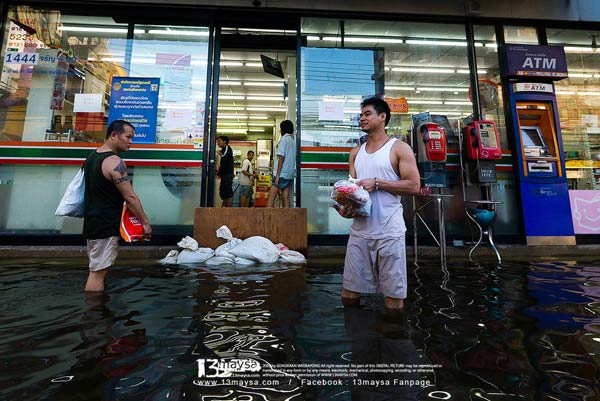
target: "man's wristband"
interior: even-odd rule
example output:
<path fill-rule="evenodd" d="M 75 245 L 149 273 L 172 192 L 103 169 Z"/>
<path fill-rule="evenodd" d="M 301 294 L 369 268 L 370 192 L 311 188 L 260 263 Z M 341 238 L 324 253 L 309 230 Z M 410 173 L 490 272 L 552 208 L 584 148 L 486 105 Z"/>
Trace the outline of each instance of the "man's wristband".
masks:
<path fill-rule="evenodd" d="M 379 189 L 379 182 L 377 178 L 375 176 L 375 191 L 378 191 Z"/>

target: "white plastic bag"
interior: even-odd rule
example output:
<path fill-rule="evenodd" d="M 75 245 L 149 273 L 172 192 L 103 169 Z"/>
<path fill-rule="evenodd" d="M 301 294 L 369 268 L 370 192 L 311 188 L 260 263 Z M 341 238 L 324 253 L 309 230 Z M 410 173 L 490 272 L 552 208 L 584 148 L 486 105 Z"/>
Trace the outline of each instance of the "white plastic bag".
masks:
<path fill-rule="evenodd" d="M 236 258 L 234 254 L 230 253 L 230 250 L 237 246 L 238 245 L 242 242 L 242 240 L 237 238 L 232 238 L 232 239 L 216 248 L 215 251 L 215 256 L 223 256 L 232 259 Z"/>
<path fill-rule="evenodd" d="M 84 217 L 84 202 L 85 184 L 84 169 L 80 168 L 75 176 L 68 186 L 55 212 L 56 217 L 57 216 Z"/>
<path fill-rule="evenodd" d="M 162 264 L 177 264 L 177 259 L 179 252 L 176 250 L 172 250 L 164 257 L 166 258 L 161 259 L 160 262 Z"/>
<path fill-rule="evenodd" d="M 187 249 L 182 250 L 179 254 L 177 258 L 177 263 L 179 264 L 200 263 L 204 262 L 210 258 L 215 254 L 211 248 L 199 248 L 194 251 Z"/>
<path fill-rule="evenodd" d="M 205 261 L 206 266 L 207 265 L 219 265 L 230 264 L 234 264 L 234 259 L 222 256 L 214 256 Z"/>
<path fill-rule="evenodd" d="M 197 250 L 199 246 L 197 241 L 193 238 L 188 236 L 186 236 L 179 242 L 177 244 L 180 248 L 189 249 L 193 251 Z"/>
<path fill-rule="evenodd" d="M 259 236 L 253 236 L 244 240 L 237 246 L 229 250 L 230 253 L 238 257 L 255 260 L 261 263 L 273 263 L 277 262 L 280 254 L 280 252 L 276 245 L 272 243 L 269 239 Z"/>
<path fill-rule="evenodd" d="M 306 260 L 303 254 L 299 252 L 292 250 L 285 250 L 283 251 L 282 251 L 279 258 L 280 262 L 285 262 L 293 264 L 305 264 Z"/>

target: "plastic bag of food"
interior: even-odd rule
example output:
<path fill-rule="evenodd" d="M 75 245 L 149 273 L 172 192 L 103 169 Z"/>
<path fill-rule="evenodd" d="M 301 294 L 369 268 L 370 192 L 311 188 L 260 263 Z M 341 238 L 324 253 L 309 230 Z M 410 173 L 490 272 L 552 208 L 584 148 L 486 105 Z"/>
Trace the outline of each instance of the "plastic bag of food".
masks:
<path fill-rule="evenodd" d="M 339 180 L 334 185 L 334 189 L 331 194 L 331 198 L 333 199 L 334 203 L 343 208 L 355 208 L 360 216 L 370 216 L 371 202 L 368 191 L 354 183 L 348 180 Z"/>

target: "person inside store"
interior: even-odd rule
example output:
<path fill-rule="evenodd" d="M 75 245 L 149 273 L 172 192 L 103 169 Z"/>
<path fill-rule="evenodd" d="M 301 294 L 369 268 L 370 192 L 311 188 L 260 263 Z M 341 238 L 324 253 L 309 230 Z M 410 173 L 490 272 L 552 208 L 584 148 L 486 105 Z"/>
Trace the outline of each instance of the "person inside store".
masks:
<path fill-rule="evenodd" d="M 407 293 L 405 235 L 406 227 L 404 222 L 401 195 L 413 195 L 419 192 L 420 178 L 414 154 L 410 145 L 387 134 L 386 128 L 391 116 L 390 106 L 380 97 L 371 97 L 362 102 L 359 122 L 361 130 L 368 134 L 367 141 L 351 150 L 349 158 L 349 173 L 351 177 L 360 180 L 356 183 L 369 192 L 372 206 L 369 216 L 359 216 L 358 211 L 351 207 L 334 206 L 342 217 L 353 219 L 346 251 L 341 295 L 344 306 L 359 306 L 361 293 L 371 293 L 382 292 L 385 297 L 385 305 L 388 310 L 402 310 Z"/>
<path fill-rule="evenodd" d="M 254 152 L 251 150 L 247 152 L 247 158 L 243 161 L 241 170 L 240 183 L 241 196 L 240 197 L 240 203 L 241 207 L 249 207 L 252 199 L 253 191 L 254 180 L 257 176 L 257 174 L 254 170 L 252 165 L 252 161 L 254 157 Z"/>
<path fill-rule="evenodd" d="M 280 123 L 280 131 L 282 136 L 277 147 L 274 164 L 272 182 L 267 203 L 267 207 L 274 207 L 275 199 L 281 189 L 282 207 L 290 208 L 291 189 L 293 188 L 296 166 L 296 146 L 294 136 L 294 124 L 289 120 L 285 120 Z"/>
<path fill-rule="evenodd" d="M 87 242 L 87 249 L 89 260 L 89 274 L 85 288 L 85 292 L 100 292 L 105 290 L 105 278 L 109 269 L 113 264 L 117 256 L 119 247 L 120 225 L 123 202 L 126 202 L 127 206 L 142 223 L 145 241 L 150 239 L 152 230 L 149 220 L 144 211 L 140 200 L 132 188 L 125 163 L 119 155 L 130 149 L 134 135 L 134 127 L 128 122 L 124 120 L 115 120 L 108 127 L 104 144 L 91 153 L 87 158 L 84 165 L 85 186 L 83 235 Z"/>
<path fill-rule="evenodd" d="M 220 178 L 219 195 L 222 200 L 222 207 L 232 207 L 233 203 L 233 189 L 234 167 L 234 162 L 233 151 L 229 143 L 229 138 L 223 135 L 218 137 L 216 141 L 217 145 L 220 149 L 217 153 L 220 157 L 219 165 L 217 169 L 217 174 Z"/>

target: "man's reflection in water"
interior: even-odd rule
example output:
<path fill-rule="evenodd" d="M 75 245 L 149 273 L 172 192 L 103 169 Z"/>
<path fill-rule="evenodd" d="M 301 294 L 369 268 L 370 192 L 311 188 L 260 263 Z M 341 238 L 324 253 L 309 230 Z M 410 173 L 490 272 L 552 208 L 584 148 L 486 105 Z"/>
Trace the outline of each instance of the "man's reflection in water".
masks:
<path fill-rule="evenodd" d="M 370 310 L 363 307 L 345 307 L 344 311 L 345 327 L 347 335 L 351 342 L 352 357 L 351 362 L 354 367 L 369 370 L 368 365 L 380 369 L 388 369 L 388 372 L 361 372 L 354 378 L 350 380 L 352 401 L 415 400 L 422 387 L 415 385 L 401 385 L 411 380 L 418 383 L 422 376 L 417 372 L 400 372 L 403 366 L 420 364 L 416 349 L 410 338 L 410 327 L 407 320 L 407 312 L 397 312 L 393 313 Z"/>

